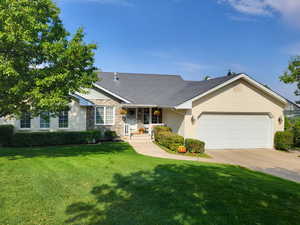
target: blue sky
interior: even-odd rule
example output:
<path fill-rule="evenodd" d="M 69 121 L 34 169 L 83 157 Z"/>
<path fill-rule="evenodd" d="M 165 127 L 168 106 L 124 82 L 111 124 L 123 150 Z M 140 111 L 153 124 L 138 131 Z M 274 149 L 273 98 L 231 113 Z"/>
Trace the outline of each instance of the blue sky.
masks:
<path fill-rule="evenodd" d="M 61 17 L 66 27 L 70 32 L 74 32 L 80 26 L 84 27 L 86 35 L 86 41 L 98 44 L 98 49 L 96 53 L 96 66 L 104 71 L 123 72 L 177 74 L 182 75 L 184 79 L 193 80 L 201 80 L 206 74 L 215 77 L 225 75 L 230 68 L 235 72 L 245 72 L 260 82 L 266 84 L 290 99 L 295 100 L 293 85 L 287 85 L 280 82 L 278 76 L 284 72 L 291 56 L 300 53 L 300 0 L 294 0 L 56 0 L 61 10 Z"/>

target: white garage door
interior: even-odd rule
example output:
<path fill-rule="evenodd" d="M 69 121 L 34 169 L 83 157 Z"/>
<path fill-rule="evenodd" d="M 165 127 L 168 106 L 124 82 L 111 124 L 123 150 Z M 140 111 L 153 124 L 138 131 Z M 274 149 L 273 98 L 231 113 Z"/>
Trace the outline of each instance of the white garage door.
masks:
<path fill-rule="evenodd" d="M 238 149 L 261 148 L 272 148 L 272 125 L 270 117 L 268 115 L 264 115 L 220 114 L 204 114 L 200 116 L 198 123 L 198 139 L 205 141 L 207 149 Z"/>

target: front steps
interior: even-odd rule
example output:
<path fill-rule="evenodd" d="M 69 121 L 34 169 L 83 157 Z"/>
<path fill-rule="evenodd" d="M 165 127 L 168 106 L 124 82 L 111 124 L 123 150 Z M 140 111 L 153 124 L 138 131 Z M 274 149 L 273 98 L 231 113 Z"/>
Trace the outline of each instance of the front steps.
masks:
<path fill-rule="evenodd" d="M 125 138 L 122 138 L 126 141 L 142 142 L 151 142 L 152 140 L 150 135 L 148 134 L 132 134 L 131 138 L 130 136 L 123 137 Z"/>

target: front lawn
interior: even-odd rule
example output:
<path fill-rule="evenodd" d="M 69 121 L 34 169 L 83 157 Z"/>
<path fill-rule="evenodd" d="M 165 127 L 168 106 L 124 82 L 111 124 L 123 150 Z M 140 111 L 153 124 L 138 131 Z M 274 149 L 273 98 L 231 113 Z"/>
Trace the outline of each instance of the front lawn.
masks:
<path fill-rule="evenodd" d="M 0 225 L 7 225 L 60 225 L 64 224 L 89 225 L 196 225 L 266 225 L 295 225 L 300 223 L 300 185 L 289 181 L 238 167 L 232 166 L 152 158 L 136 154 L 127 143 L 106 143 L 106 144 L 86 146 L 12 149 L 4 148 L 0 150 Z"/>

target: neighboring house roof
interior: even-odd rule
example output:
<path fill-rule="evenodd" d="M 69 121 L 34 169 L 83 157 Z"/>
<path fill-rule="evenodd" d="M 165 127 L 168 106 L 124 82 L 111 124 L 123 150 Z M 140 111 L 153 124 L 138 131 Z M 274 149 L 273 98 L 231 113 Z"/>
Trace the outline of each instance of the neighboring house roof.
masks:
<path fill-rule="evenodd" d="M 289 100 L 287 100 L 288 102 L 287 106 L 285 107 L 284 112 L 285 116 L 290 117 L 296 117 L 300 116 L 300 109 L 299 105 L 298 105 L 295 103 Z"/>
<path fill-rule="evenodd" d="M 225 76 L 203 81 L 186 81 L 181 78 L 181 76 L 175 75 L 138 74 L 130 73 L 118 73 L 118 80 L 114 80 L 114 72 L 99 72 L 99 80 L 95 84 L 105 89 L 117 96 L 121 96 L 127 100 L 132 104 L 141 105 L 147 105 L 165 107 L 174 107 L 182 103 L 208 91 L 229 80 L 230 80 L 238 75 Z"/>
<path fill-rule="evenodd" d="M 287 99 L 288 104 L 286 108 L 292 108 L 291 107 L 292 105 L 293 110 L 300 110 L 300 106 L 296 103 L 292 101 Z M 289 110 L 291 109 L 287 109 Z"/>

